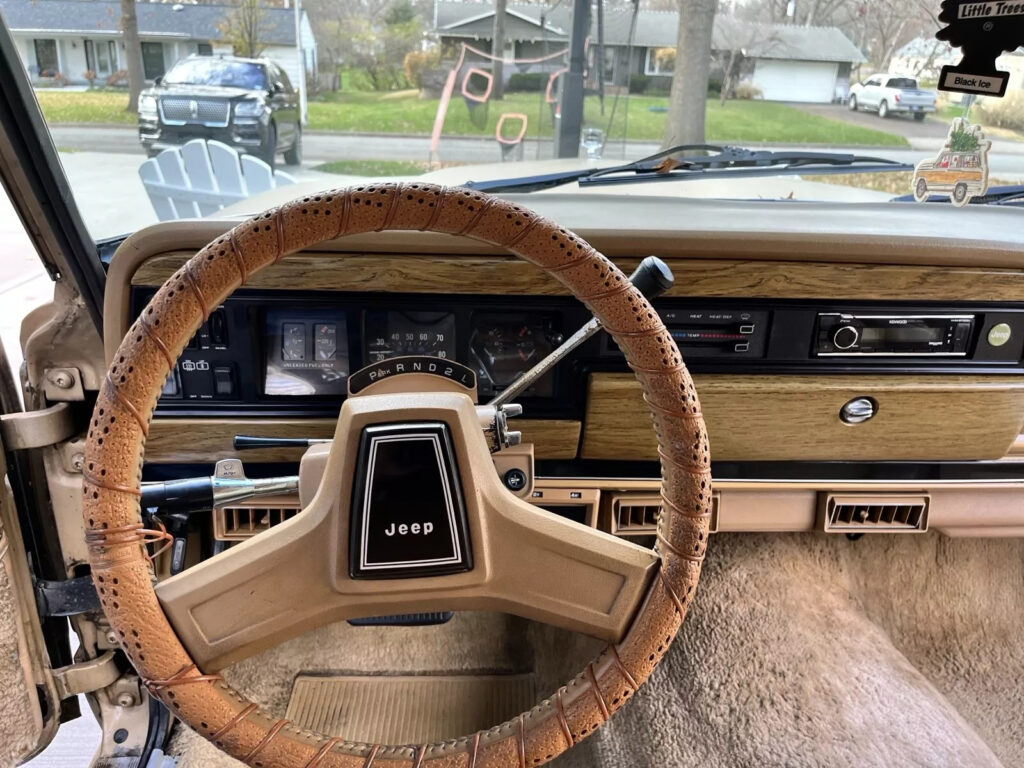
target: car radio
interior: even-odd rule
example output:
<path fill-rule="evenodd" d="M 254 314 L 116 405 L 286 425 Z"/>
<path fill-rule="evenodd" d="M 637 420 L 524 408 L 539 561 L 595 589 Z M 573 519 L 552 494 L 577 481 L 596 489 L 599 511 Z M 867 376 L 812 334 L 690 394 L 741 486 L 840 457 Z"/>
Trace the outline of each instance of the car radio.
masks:
<path fill-rule="evenodd" d="M 976 317 L 972 314 L 942 315 L 903 315 L 818 313 L 815 354 L 819 356 L 934 356 L 965 357 L 968 353 Z"/>

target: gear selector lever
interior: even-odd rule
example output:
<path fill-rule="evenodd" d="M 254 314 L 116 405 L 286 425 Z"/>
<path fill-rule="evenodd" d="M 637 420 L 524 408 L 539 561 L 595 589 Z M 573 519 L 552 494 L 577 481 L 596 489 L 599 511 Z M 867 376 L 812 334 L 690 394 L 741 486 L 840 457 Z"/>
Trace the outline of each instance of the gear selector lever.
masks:
<path fill-rule="evenodd" d="M 574 350 L 601 330 L 602 326 L 597 319 L 593 318 L 532 368 L 524 373 L 490 401 L 489 405 L 499 408 L 509 403 L 524 392 Z M 647 256 L 630 276 L 629 281 L 650 301 L 663 294 L 674 285 L 674 277 L 666 262 L 655 256 Z"/>

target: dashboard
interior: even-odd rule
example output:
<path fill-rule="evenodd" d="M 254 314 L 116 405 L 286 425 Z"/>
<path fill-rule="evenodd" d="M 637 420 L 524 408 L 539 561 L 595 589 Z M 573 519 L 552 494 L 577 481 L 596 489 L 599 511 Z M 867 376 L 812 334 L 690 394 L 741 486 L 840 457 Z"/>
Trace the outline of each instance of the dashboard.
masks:
<path fill-rule="evenodd" d="M 687 201 L 688 217 L 678 217 L 678 200 L 617 200 L 613 219 L 580 197 L 543 195 L 523 201 L 575 229 L 628 273 L 648 253 L 662 256 L 676 275 L 676 285 L 655 304 L 693 372 L 711 438 L 716 497 L 715 530 L 828 530 L 823 520 L 900 509 L 926 510 L 912 530 L 934 527 L 955 535 L 1016 535 L 1024 529 L 1024 262 L 1017 221 L 994 211 L 966 211 L 945 219 L 923 206 L 860 208 L 839 220 L 828 206 Z M 202 474 L 218 459 L 242 458 L 251 477 L 293 473 L 303 450 L 281 446 L 236 453 L 234 435 L 329 439 L 353 373 L 405 354 L 457 361 L 476 371 L 480 399 L 487 401 L 591 318 L 586 309 L 539 269 L 479 243 L 437 235 L 385 233 L 355 237 L 288 256 L 218 306 L 185 350 L 159 401 L 147 443 L 145 477 L 155 479 Z M 658 457 L 649 417 L 635 378 L 610 337 L 599 332 L 521 396 L 524 414 L 514 420 L 535 460 L 528 496 L 534 502 L 617 535 L 649 535 L 657 507 Z M 107 358 L 149 296 L 198 248 L 230 227 L 228 220 L 160 224 L 125 241 L 111 262 L 105 313 Z M 294 500 L 276 500 L 277 508 L 227 511 L 215 521 L 215 540 L 232 541 L 239 531 L 294 514 Z"/>

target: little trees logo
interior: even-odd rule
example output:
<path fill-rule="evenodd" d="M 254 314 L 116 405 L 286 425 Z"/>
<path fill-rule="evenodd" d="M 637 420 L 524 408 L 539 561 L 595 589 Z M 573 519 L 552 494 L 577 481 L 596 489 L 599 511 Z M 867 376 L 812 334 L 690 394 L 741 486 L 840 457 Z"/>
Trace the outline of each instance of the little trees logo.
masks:
<path fill-rule="evenodd" d="M 1024 0 L 981 2 L 974 0 L 943 0 L 939 20 L 946 25 L 935 36 L 962 50 L 963 58 L 958 65 L 943 67 L 938 86 L 940 90 L 999 96 L 1005 95 L 1010 73 L 996 69 L 996 58 L 1006 51 L 1014 50 L 1024 43 Z"/>

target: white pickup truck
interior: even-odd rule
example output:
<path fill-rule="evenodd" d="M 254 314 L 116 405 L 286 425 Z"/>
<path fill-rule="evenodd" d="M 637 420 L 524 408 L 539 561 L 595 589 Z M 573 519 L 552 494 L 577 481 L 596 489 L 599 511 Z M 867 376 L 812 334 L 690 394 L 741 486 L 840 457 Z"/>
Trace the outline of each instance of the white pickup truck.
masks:
<path fill-rule="evenodd" d="M 876 111 L 879 116 L 884 118 L 894 113 L 903 113 L 912 114 L 915 120 L 924 120 L 926 114 L 935 111 L 935 92 L 921 90 L 916 79 L 904 76 L 887 74 L 876 74 L 864 81 L 853 85 L 850 90 L 848 105 L 850 110 L 867 109 Z"/>

